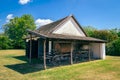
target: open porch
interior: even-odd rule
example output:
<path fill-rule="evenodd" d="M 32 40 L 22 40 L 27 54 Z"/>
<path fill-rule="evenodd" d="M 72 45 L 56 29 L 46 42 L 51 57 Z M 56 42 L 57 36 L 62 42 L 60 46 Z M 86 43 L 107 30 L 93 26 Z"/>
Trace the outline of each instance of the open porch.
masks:
<path fill-rule="evenodd" d="M 67 39 L 69 40 L 63 39 L 53 39 L 49 38 L 45 39 L 41 38 L 33 38 L 31 34 L 31 37 L 28 41 L 27 39 L 26 45 L 28 45 L 27 47 L 26 54 L 27 52 L 26 56 L 30 59 L 29 60 L 30 63 L 32 58 L 37 58 L 43 61 L 44 68 L 46 69 L 46 66 L 50 64 L 53 64 L 51 65 L 56 66 L 64 64 L 72 64 L 80 62 L 88 61 L 96 59 L 103 59 L 105 58 L 104 53 L 105 55 L 105 43 L 95 42 L 96 41 L 82 40 L 75 40 Z"/>

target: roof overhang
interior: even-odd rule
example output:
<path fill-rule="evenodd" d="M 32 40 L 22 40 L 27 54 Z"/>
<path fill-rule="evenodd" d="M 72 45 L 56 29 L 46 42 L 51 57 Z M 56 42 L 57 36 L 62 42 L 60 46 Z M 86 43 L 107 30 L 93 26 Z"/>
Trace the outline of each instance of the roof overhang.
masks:
<path fill-rule="evenodd" d="M 40 34 L 34 31 L 28 30 L 27 31 L 28 33 L 34 35 L 35 35 L 44 39 L 46 39 L 46 36 L 42 34 Z"/>
<path fill-rule="evenodd" d="M 89 37 L 85 37 L 75 36 L 71 36 L 58 34 L 42 34 L 34 31 L 28 30 L 27 31 L 28 33 L 36 36 L 44 39 L 55 39 L 68 40 L 73 40 L 82 41 L 95 42 L 102 43 L 106 43 L 107 41 L 95 38 Z"/>

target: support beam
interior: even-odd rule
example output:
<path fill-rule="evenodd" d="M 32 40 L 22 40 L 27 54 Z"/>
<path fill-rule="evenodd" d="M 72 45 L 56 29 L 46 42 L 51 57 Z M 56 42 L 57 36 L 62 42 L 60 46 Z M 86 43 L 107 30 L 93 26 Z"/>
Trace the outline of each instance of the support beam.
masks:
<path fill-rule="evenodd" d="M 49 41 L 49 54 L 51 54 L 52 46 L 52 41 Z"/>
<path fill-rule="evenodd" d="M 38 41 L 38 59 L 39 57 L 39 52 L 40 54 L 39 49 L 39 38 Z"/>
<path fill-rule="evenodd" d="M 88 54 L 89 62 L 91 60 L 90 51 L 90 43 L 88 46 Z"/>
<path fill-rule="evenodd" d="M 30 34 L 30 50 L 29 59 L 29 63 L 31 63 L 31 59 L 32 53 L 32 34 Z"/>
<path fill-rule="evenodd" d="M 44 40 L 44 69 L 46 69 L 46 40 Z"/>
<path fill-rule="evenodd" d="M 71 44 L 71 48 L 70 59 L 70 63 L 73 64 L 73 41 Z"/>

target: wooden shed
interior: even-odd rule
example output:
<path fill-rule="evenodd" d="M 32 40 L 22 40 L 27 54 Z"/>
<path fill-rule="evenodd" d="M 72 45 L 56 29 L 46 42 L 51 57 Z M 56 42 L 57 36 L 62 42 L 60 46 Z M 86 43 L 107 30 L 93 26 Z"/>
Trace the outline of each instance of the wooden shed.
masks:
<path fill-rule="evenodd" d="M 77 57 L 77 56 L 82 56 L 82 53 L 89 53 L 87 54 L 88 60 L 89 60 L 93 58 L 100 59 L 105 59 L 105 41 L 103 40 L 90 37 L 89 38 L 83 29 L 77 21 L 73 15 L 72 15 L 61 19 L 49 24 L 42 26 L 39 28 L 35 30 L 31 31 L 32 30 L 28 30 L 26 31 L 30 34 L 29 35 L 26 39 L 26 55 L 31 61 L 31 58 L 42 58 L 44 62 L 44 66 L 46 69 L 46 61 L 48 57 L 47 56 L 54 54 L 59 55 L 63 55 L 64 58 L 64 55 L 69 54 L 68 56 L 71 64 L 73 64 L 73 62 Z M 52 56 L 52 58 L 54 57 L 56 56 Z M 80 53 L 80 55 L 77 54 Z M 78 55 L 76 56 L 74 55 Z"/>

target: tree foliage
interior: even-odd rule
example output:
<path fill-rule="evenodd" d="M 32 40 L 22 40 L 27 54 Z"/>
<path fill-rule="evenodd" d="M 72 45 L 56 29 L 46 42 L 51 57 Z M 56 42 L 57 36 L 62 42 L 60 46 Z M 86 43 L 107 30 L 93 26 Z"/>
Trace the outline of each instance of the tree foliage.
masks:
<path fill-rule="evenodd" d="M 114 34 L 107 30 L 96 30 L 93 32 L 95 33 L 90 36 L 93 37 L 105 40 L 109 42 L 110 42 L 118 38 L 118 35 L 116 34 Z"/>
<path fill-rule="evenodd" d="M 0 34 L 0 49 L 9 49 L 11 44 L 10 45 L 11 40 L 6 36 L 4 34 Z"/>
<path fill-rule="evenodd" d="M 5 33 L 12 41 L 11 45 L 12 43 L 14 47 L 12 48 L 18 48 L 16 49 L 20 48 L 24 48 L 25 46 L 25 44 L 23 38 L 27 33 L 26 31 L 27 29 L 31 29 L 32 30 L 36 28 L 35 25 L 33 17 L 30 15 L 24 15 L 20 17 L 16 17 L 12 19 L 7 23 L 3 26 Z"/>
<path fill-rule="evenodd" d="M 91 26 L 84 26 L 83 29 L 84 29 L 88 36 L 92 36 L 93 35 L 95 30 L 97 30 L 97 29 Z"/>
<path fill-rule="evenodd" d="M 118 29 L 104 30 L 98 30 L 95 28 L 91 26 L 85 26 L 87 27 L 83 27 L 88 36 L 101 39 L 105 40 L 109 42 L 110 42 L 118 38 Z"/>
<path fill-rule="evenodd" d="M 117 34 L 119 38 L 120 36 L 120 29 L 116 28 L 114 29 L 109 30 L 110 32 L 116 35 Z"/>
<path fill-rule="evenodd" d="M 107 44 L 107 54 L 109 55 L 120 56 L 120 37 L 119 39 L 112 41 L 112 42 Z"/>

